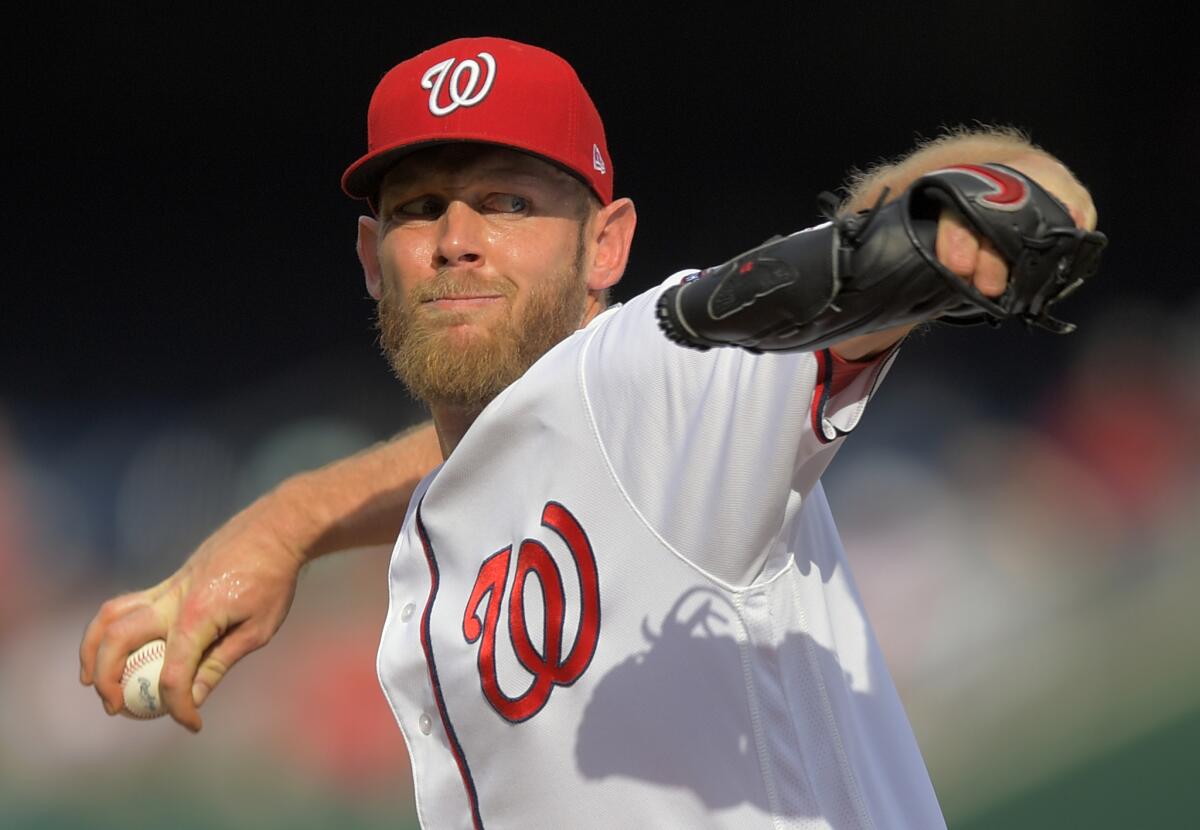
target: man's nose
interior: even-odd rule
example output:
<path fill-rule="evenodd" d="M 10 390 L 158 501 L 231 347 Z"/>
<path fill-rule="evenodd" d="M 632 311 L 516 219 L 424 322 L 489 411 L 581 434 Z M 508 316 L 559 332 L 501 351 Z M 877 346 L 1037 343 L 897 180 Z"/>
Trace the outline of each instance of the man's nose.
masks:
<path fill-rule="evenodd" d="M 451 201 L 439 219 L 439 230 L 435 255 L 435 267 L 476 267 L 484 263 L 483 253 L 484 231 L 481 215 L 469 205 L 461 201 Z"/>

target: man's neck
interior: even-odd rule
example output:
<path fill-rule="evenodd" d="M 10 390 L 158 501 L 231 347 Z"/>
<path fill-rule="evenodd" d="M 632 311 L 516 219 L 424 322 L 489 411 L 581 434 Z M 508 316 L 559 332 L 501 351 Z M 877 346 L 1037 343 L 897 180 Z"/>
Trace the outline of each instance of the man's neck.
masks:
<path fill-rule="evenodd" d="M 448 459 L 474 421 L 481 414 L 482 408 L 478 409 L 444 404 L 432 404 L 430 408 L 443 458 Z"/>

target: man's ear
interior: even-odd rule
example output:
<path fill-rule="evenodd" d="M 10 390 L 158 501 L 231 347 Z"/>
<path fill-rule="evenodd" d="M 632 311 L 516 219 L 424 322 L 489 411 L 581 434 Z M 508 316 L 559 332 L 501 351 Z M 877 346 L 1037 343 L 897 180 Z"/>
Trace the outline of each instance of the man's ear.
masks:
<path fill-rule="evenodd" d="M 599 209 L 589 221 L 590 234 L 593 245 L 593 252 L 587 278 L 588 291 L 598 292 L 615 285 L 621 278 L 627 264 L 636 223 L 636 210 L 631 199 L 621 198 Z"/>
<path fill-rule="evenodd" d="M 381 297 L 381 287 L 382 279 L 377 246 L 378 242 L 379 226 L 378 220 L 368 216 L 360 216 L 358 222 L 357 241 L 356 246 L 358 257 L 362 266 L 367 290 L 371 297 L 378 301 Z"/>

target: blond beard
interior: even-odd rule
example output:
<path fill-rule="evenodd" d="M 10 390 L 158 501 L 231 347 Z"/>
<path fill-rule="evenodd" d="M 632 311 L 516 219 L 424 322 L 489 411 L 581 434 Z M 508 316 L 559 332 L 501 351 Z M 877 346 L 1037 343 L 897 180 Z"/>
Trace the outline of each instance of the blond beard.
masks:
<path fill-rule="evenodd" d="M 415 397 L 429 405 L 442 404 L 479 410 L 519 377 L 543 354 L 580 327 L 588 295 L 581 275 L 582 259 L 579 255 L 574 263 L 537 282 L 530 290 L 525 307 L 518 318 L 514 312 L 515 287 L 507 281 L 486 282 L 445 271 L 411 291 L 406 298 L 387 287 L 387 279 L 376 311 L 381 346 L 395 373 Z M 456 344 L 451 327 L 470 320 L 472 311 L 430 313 L 421 307 L 425 300 L 463 293 L 499 293 L 503 295 L 503 317 L 483 332 L 472 332 L 468 345 Z"/>

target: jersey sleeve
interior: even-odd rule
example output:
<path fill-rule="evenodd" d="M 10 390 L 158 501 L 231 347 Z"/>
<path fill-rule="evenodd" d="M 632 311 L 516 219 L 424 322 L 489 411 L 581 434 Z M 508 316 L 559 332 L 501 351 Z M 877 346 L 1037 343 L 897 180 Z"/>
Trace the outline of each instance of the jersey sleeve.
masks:
<path fill-rule="evenodd" d="M 789 514 L 812 489 L 842 441 L 858 424 L 869 398 L 895 357 L 895 349 L 880 360 L 860 366 L 840 366 L 830 351 L 755 355 L 738 348 L 720 348 L 702 352 L 672 344 L 659 330 L 654 311 L 658 295 L 693 272 L 681 272 L 599 319 L 581 356 L 582 388 L 594 432 L 611 471 L 629 504 L 675 553 L 726 585 L 749 585 L 760 573 Z"/>

